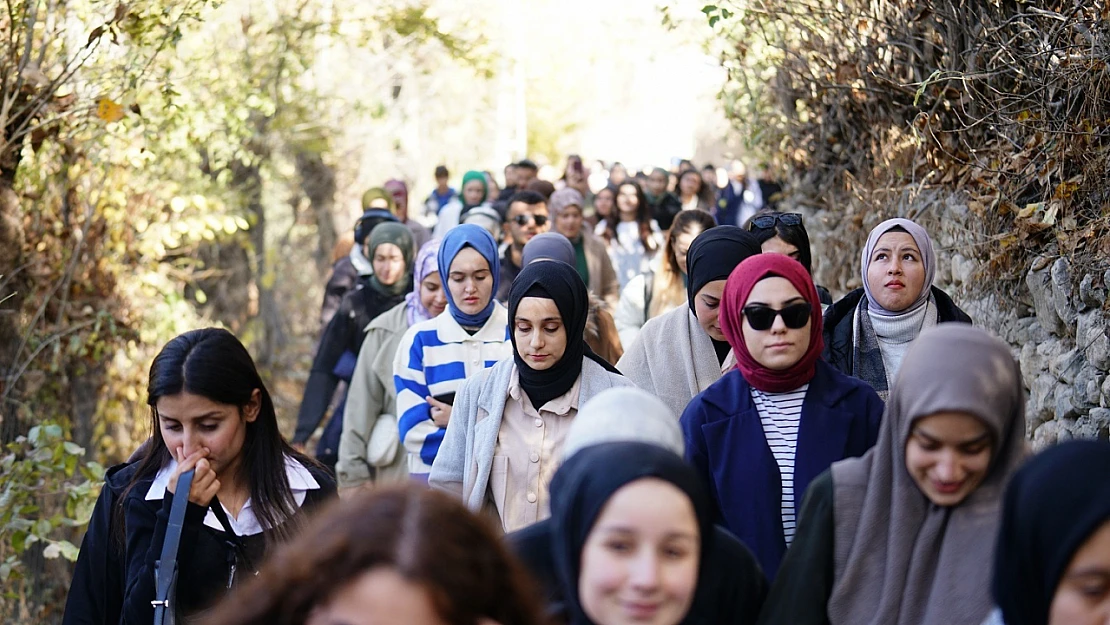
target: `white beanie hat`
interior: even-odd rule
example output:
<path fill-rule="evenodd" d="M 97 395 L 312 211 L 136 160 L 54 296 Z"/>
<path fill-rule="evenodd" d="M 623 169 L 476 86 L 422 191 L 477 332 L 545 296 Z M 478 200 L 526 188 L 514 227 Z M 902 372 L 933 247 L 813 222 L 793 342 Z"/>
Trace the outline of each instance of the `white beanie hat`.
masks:
<path fill-rule="evenodd" d="M 684 438 L 677 418 L 660 399 L 641 389 L 633 387 L 621 387 L 607 390 L 595 396 L 583 405 L 573 420 L 565 439 L 562 452 L 564 460 L 583 448 L 607 442 L 640 442 L 654 444 L 672 451 L 680 456 L 684 456 Z"/>

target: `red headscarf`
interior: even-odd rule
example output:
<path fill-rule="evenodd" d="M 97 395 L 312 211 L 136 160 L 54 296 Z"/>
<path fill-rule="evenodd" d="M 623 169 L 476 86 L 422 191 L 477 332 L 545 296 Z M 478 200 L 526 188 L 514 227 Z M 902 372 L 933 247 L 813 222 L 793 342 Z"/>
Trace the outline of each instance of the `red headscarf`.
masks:
<path fill-rule="evenodd" d="M 747 258 L 734 269 L 727 280 L 720 305 L 720 325 L 737 358 L 737 367 L 750 385 L 765 392 L 787 392 L 800 387 L 810 381 L 814 375 L 817 361 L 823 349 L 822 328 L 822 312 L 819 298 L 812 278 L 799 262 L 783 254 L 765 253 Z M 810 339 L 808 349 L 798 362 L 785 370 L 772 370 L 760 364 L 753 358 L 744 341 L 742 311 L 754 286 L 763 279 L 772 276 L 782 277 L 789 281 L 811 306 Z"/>

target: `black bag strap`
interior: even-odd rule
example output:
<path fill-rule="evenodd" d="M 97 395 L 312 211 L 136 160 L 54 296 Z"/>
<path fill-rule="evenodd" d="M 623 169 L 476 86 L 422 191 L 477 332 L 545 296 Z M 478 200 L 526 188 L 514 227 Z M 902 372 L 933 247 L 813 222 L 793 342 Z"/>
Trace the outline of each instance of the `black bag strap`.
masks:
<path fill-rule="evenodd" d="M 230 521 L 221 503 L 219 502 L 218 497 L 213 497 L 210 507 L 223 528 L 228 537 L 228 542 L 243 560 L 243 564 L 251 571 L 255 570 L 252 562 L 241 539 L 231 526 Z"/>
<path fill-rule="evenodd" d="M 171 609 L 169 595 L 176 576 L 178 550 L 191 486 L 196 470 L 189 470 L 178 476 L 177 489 L 173 497 L 168 525 L 160 557 L 155 567 L 156 599 L 151 602 L 154 609 L 154 625 L 162 625 L 165 621 L 166 614 Z"/>

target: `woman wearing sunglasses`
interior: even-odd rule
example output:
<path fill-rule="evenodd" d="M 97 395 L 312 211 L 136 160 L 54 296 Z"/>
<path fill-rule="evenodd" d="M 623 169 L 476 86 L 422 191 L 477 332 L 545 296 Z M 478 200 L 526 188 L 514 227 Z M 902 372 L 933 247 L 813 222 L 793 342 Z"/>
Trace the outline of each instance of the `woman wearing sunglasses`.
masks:
<path fill-rule="evenodd" d="M 789 256 L 800 262 L 812 277 L 812 257 L 809 237 L 800 213 L 782 213 L 764 208 L 749 220 L 747 228 L 758 240 L 764 253 L 777 253 Z M 816 286 L 823 310 L 833 303 L 831 295 L 825 287 Z"/>
<path fill-rule="evenodd" d="M 863 454 L 876 442 L 884 403 L 869 386 L 840 373 L 821 360 L 822 328 L 819 301 L 814 285 L 801 263 L 779 254 L 761 254 L 742 261 L 728 278 L 720 302 L 719 324 L 737 360 L 737 367 L 692 400 L 681 417 L 688 459 L 711 486 L 719 520 L 754 552 L 768 578 L 773 580 L 783 556 L 794 536 L 796 513 L 807 485 L 835 461 Z"/>
<path fill-rule="evenodd" d="M 922 227 L 907 219 L 896 218 L 882 222 L 871 231 L 862 254 L 862 287 L 853 291 L 830 307 L 824 315 L 825 360 L 842 372 L 867 382 L 885 400 L 906 351 L 911 343 L 924 329 L 946 322 L 971 323 L 971 319 L 941 290 L 932 285 L 936 269 L 936 258 L 930 237 Z"/>

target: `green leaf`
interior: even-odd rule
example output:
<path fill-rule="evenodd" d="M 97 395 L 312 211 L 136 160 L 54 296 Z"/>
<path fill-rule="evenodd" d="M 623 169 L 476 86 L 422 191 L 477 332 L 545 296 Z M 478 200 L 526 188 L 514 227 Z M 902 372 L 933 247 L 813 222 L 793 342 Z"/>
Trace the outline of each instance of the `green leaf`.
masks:
<path fill-rule="evenodd" d="M 700 12 L 708 16 L 710 14 L 716 12 L 718 7 L 715 5 L 704 5 Z"/>
<path fill-rule="evenodd" d="M 70 441 L 66 441 L 64 444 L 64 448 L 67 453 L 73 455 L 84 455 L 85 451 L 84 448 Z"/>

